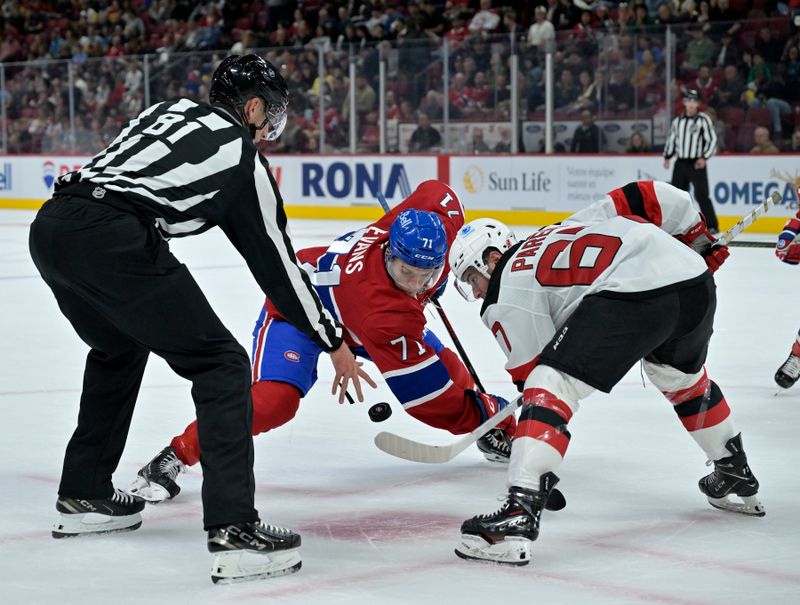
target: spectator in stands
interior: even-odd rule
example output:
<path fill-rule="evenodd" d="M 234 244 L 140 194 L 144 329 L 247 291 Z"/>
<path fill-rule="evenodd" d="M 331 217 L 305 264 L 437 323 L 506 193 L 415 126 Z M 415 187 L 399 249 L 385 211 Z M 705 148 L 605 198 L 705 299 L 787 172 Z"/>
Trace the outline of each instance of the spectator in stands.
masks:
<path fill-rule="evenodd" d="M 664 101 L 665 90 L 663 78 L 656 73 L 650 73 L 643 85 L 638 88 L 639 109 L 643 111 L 652 111 Z"/>
<path fill-rule="evenodd" d="M 554 26 L 558 30 L 568 30 L 573 28 L 579 21 L 579 12 L 577 8 L 571 0 L 548 0 L 548 19 Z"/>
<path fill-rule="evenodd" d="M 428 152 L 435 151 L 441 144 L 441 136 L 438 130 L 431 126 L 429 116 L 424 112 L 418 112 L 418 118 L 417 127 L 412 134 L 409 141 L 409 152 L 413 153 L 418 152 Z"/>
<path fill-rule="evenodd" d="M 740 19 L 745 16 L 731 8 L 730 4 L 730 0 L 717 0 L 716 5 L 711 7 L 711 19 L 714 26 L 712 31 L 718 34 L 725 32 L 734 35 L 741 29 L 741 23 Z"/>
<path fill-rule="evenodd" d="M 360 120 L 369 112 L 376 108 L 377 100 L 377 96 L 374 90 L 363 74 L 357 73 L 355 79 L 355 99 L 356 119 Z M 341 114 L 343 119 L 347 121 L 350 115 L 350 89 L 348 88 L 342 106 Z"/>
<path fill-rule="evenodd" d="M 431 88 L 425 95 L 421 101 L 419 107 L 419 111 L 426 113 L 428 117 L 434 120 L 442 119 L 443 115 L 443 109 L 444 101 L 442 93 Z"/>
<path fill-rule="evenodd" d="M 776 140 L 782 139 L 783 123 L 784 118 L 788 121 L 793 114 L 792 107 L 786 99 L 788 98 L 788 88 L 785 81 L 784 74 L 786 68 L 784 64 L 778 64 L 773 78 L 762 86 L 756 93 L 761 104 L 769 109 L 772 121 L 772 132 Z"/>
<path fill-rule="evenodd" d="M 592 79 L 590 73 L 586 70 L 582 70 L 579 75 L 579 93 L 577 97 L 566 110 L 568 114 L 576 113 L 586 109 L 591 111 L 595 109 L 595 83 Z"/>
<path fill-rule="evenodd" d="M 571 104 L 577 99 L 579 92 L 572 71 L 568 69 L 562 69 L 559 80 L 555 85 L 554 98 L 553 100 L 556 111 L 567 111 Z"/>
<path fill-rule="evenodd" d="M 471 144 L 470 145 L 469 152 L 473 154 L 489 153 L 491 150 L 486 142 L 485 143 L 483 129 L 477 127 L 472 130 Z"/>
<path fill-rule="evenodd" d="M 500 16 L 496 11 L 492 9 L 492 0 L 480 0 L 480 9 L 469 22 L 468 29 L 474 34 L 490 34 L 496 30 L 500 24 Z"/>
<path fill-rule="evenodd" d="M 499 128 L 499 132 L 500 140 L 498 141 L 493 149 L 493 153 L 510 153 L 511 149 L 511 130 L 508 126 L 503 126 Z"/>
<path fill-rule="evenodd" d="M 690 28 L 691 41 L 687 45 L 682 68 L 687 71 L 692 73 L 699 69 L 700 65 L 711 64 L 715 56 L 715 46 L 712 40 L 705 34 L 700 26 L 695 25 Z"/>
<path fill-rule="evenodd" d="M 670 4 L 666 3 L 662 3 L 657 7 L 656 14 L 654 21 L 655 24 L 665 26 L 677 23 L 677 20 L 674 15 Z"/>
<path fill-rule="evenodd" d="M 773 35 L 772 29 L 766 25 L 759 29 L 758 37 L 754 45 L 755 52 L 762 56 L 765 62 L 770 65 L 774 65 L 780 61 L 783 49 L 783 45 L 780 40 L 776 39 Z"/>
<path fill-rule="evenodd" d="M 511 90 L 508 81 L 508 76 L 504 71 L 500 71 L 495 77 L 494 86 L 490 93 L 488 103 L 489 109 L 493 110 L 495 118 L 501 119 L 507 118 L 510 114 Z"/>
<path fill-rule="evenodd" d="M 701 65 L 697 71 L 697 75 L 693 83 L 688 86 L 695 89 L 700 93 L 701 101 L 704 105 L 710 105 L 716 87 L 716 83 L 711 76 L 711 68 L 707 65 Z"/>
<path fill-rule="evenodd" d="M 649 143 L 642 133 L 637 131 L 632 134 L 625 148 L 625 154 L 636 154 L 647 153 L 651 151 Z"/>
<path fill-rule="evenodd" d="M 711 22 L 710 2 L 706 0 L 701 0 L 697 6 L 697 10 L 691 17 L 691 21 L 700 25 L 706 34 L 710 34 L 712 29 Z"/>
<path fill-rule="evenodd" d="M 724 67 L 728 65 L 738 65 L 740 58 L 740 54 L 738 48 L 734 42 L 732 36 L 728 31 L 723 31 L 720 41 L 720 45 L 713 63 L 717 67 Z"/>
<path fill-rule="evenodd" d="M 647 7 L 641 3 L 636 3 L 634 11 L 634 18 L 633 25 L 635 29 L 643 30 L 653 25 L 654 21 L 650 16 Z"/>
<path fill-rule="evenodd" d="M 787 100 L 792 101 L 800 101 L 800 49 L 796 44 L 787 48 L 787 57 L 785 61 L 786 71 Z"/>
<path fill-rule="evenodd" d="M 431 39 L 437 40 L 445 34 L 447 27 L 447 22 L 441 10 L 435 4 L 432 0 L 423 0 L 421 6 L 421 22 L 420 26 L 423 32 Z"/>
<path fill-rule="evenodd" d="M 657 64 L 653 53 L 648 49 L 641 52 L 641 60 L 637 66 L 634 78 L 634 82 L 635 86 L 640 87 L 645 84 L 650 74 L 656 73 L 657 69 Z"/>
<path fill-rule="evenodd" d="M 724 68 L 722 80 L 715 90 L 712 100 L 712 105 L 718 110 L 728 107 L 743 107 L 743 95 L 745 91 L 745 84 L 739 75 L 737 67 L 733 64 L 729 64 Z"/>
<path fill-rule="evenodd" d="M 357 149 L 358 153 L 375 153 L 379 151 L 380 147 L 380 127 L 378 123 L 378 112 L 373 110 L 365 113 L 363 124 L 359 125 L 360 133 Z"/>
<path fill-rule="evenodd" d="M 449 93 L 450 111 L 452 117 L 459 118 L 470 118 L 475 116 L 477 109 L 471 96 L 470 91 L 466 84 L 467 79 L 464 73 L 458 71 L 453 77 Z"/>
<path fill-rule="evenodd" d="M 546 41 L 555 39 L 555 29 L 552 23 L 547 20 L 547 8 L 539 4 L 534 10 L 534 16 L 535 20 L 528 30 L 527 39 L 529 46 L 536 48 L 540 53 L 544 52 Z"/>
<path fill-rule="evenodd" d="M 608 103 L 608 108 L 613 109 L 619 112 L 626 112 L 631 110 L 634 106 L 635 96 L 634 88 L 626 78 L 624 68 L 619 67 L 612 69 L 611 80 L 607 85 Z"/>
<path fill-rule="evenodd" d="M 577 127 L 573 136 L 570 151 L 573 153 L 580 153 L 584 154 L 591 153 L 599 153 L 601 149 L 605 147 L 605 138 L 603 133 L 594 121 L 594 117 L 591 111 L 585 110 L 581 112 L 581 124 Z"/>
<path fill-rule="evenodd" d="M 628 2 L 620 2 L 618 6 L 613 28 L 612 29 L 621 32 L 625 32 L 633 27 L 635 20 L 635 12 Z"/>
<path fill-rule="evenodd" d="M 755 145 L 751 148 L 750 153 L 778 153 L 779 151 L 778 147 L 770 140 L 769 130 L 766 127 L 760 126 L 755 129 L 754 134 Z"/>

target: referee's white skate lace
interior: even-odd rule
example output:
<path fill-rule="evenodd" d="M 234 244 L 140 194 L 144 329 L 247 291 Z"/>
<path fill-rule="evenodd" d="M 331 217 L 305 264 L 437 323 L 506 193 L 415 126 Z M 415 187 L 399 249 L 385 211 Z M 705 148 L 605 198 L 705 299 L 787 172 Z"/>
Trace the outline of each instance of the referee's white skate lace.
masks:
<path fill-rule="evenodd" d="M 285 536 L 291 535 L 293 533 L 290 529 L 263 523 L 258 523 L 257 526 L 266 532 L 275 534 Z"/>
<path fill-rule="evenodd" d="M 137 501 L 136 497 L 130 494 L 119 489 L 115 489 L 115 491 L 110 498 L 111 501 L 117 504 L 125 505 L 129 505 L 133 504 Z"/>

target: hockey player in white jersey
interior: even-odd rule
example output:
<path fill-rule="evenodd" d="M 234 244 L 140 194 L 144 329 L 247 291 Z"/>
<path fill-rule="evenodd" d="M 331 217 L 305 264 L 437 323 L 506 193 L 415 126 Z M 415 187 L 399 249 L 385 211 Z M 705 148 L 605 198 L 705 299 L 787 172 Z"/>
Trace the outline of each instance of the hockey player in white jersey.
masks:
<path fill-rule="evenodd" d="M 649 379 L 673 405 L 681 423 L 713 463 L 715 471 L 699 480 L 699 487 L 713 507 L 755 516 L 766 514 L 757 497 L 758 483 L 749 467 L 725 397 L 704 369 L 716 306 L 715 285 L 712 274 L 730 254 L 726 247 L 717 245 L 687 193 L 663 182 L 639 181 L 613 191 L 561 223 L 544 228 L 518 244 L 509 228 L 494 220 L 480 219 L 463 226 L 450 251 L 449 262 L 462 291 L 484 300 L 480 314 L 507 358 L 506 370 L 523 393 L 523 403 L 508 470 L 508 496 L 499 511 L 465 520 L 456 554 L 462 558 L 522 566 L 530 561 L 530 543 L 537 538 L 542 507 L 558 479 L 555 474 L 571 441 L 567 425 L 582 400 L 595 390 L 607 392 L 641 359 Z"/>

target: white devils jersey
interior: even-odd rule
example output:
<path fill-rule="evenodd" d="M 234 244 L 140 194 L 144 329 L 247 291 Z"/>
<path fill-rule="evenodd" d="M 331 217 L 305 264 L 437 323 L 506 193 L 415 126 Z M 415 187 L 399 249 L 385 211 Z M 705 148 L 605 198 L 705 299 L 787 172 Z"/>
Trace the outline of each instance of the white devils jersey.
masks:
<path fill-rule="evenodd" d="M 701 220 L 700 214 L 693 208 L 688 194 L 666 183 L 649 181 L 633 183 L 610 193 L 601 200 L 570 217 L 562 223 L 541 229 L 506 254 L 493 275 L 482 311 L 483 322 L 491 330 L 508 360 L 506 367 L 515 382 L 525 381 L 542 349 L 554 336 L 585 296 L 604 292 L 627 298 L 645 297 L 657 290 L 668 289 L 699 277 L 708 270 L 703 257 L 672 236 L 684 234 Z"/>

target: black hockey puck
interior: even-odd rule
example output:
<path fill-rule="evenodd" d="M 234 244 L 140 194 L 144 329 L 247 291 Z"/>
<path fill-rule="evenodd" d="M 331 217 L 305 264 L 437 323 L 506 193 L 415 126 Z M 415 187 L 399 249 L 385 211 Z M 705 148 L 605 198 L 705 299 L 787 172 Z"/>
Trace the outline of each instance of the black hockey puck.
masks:
<path fill-rule="evenodd" d="M 389 404 L 385 402 L 379 402 L 370 407 L 368 411 L 368 415 L 373 422 L 381 422 L 389 418 L 392 414 L 392 410 Z"/>

